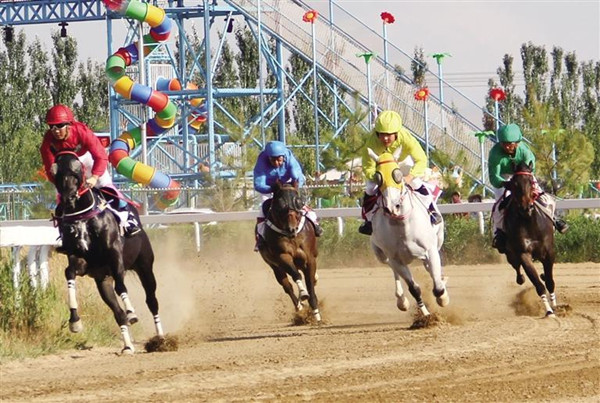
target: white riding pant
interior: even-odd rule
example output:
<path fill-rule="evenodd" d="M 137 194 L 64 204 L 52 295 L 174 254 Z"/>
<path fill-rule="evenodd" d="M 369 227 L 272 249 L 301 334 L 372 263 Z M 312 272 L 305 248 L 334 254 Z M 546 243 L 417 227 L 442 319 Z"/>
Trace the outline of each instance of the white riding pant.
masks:
<path fill-rule="evenodd" d="M 433 194 L 435 186 L 427 182 L 424 182 L 421 178 L 415 177 L 410 185 L 412 189 L 416 190 L 421 188 L 421 186 L 425 186 L 429 194 L 424 195 L 417 191 L 413 192 L 420 197 L 420 199 L 427 208 L 432 204 L 437 211 L 437 208 Z M 378 186 L 376 182 L 369 180 L 366 181 L 365 193 L 370 196 L 376 195 L 378 190 Z"/>
<path fill-rule="evenodd" d="M 86 179 L 92 177 L 92 169 L 94 161 L 90 153 L 86 151 L 86 153 L 79 157 L 79 159 L 85 167 L 85 173 Z M 99 178 L 95 186 L 97 188 L 105 187 L 109 187 L 115 190 L 117 190 L 113 185 L 111 176 L 109 173 L 108 168 Z"/>

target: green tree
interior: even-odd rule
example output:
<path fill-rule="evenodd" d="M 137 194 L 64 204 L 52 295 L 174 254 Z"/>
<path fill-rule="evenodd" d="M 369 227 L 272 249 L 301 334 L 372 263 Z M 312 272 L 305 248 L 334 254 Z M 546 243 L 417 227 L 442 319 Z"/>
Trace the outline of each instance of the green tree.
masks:
<path fill-rule="evenodd" d="M 109 126 L 108 117 L 108 106 L 109 102 L 108 89 L 108 79 L 104 72 L 104 66 L 98 63 L 88 59 L 86 63 L 80 63 L 76 83 L 81 95 L 81 103 L 75 101 L 75 112 L 79 120 L 83 121 L 95 131 L 107 131 Z"/>
<path fill-rule="evenodd" d="M 583 129 L 595 150 L 594 160 L 591 167 L 592 172 L 591 174 L 592 178 L 600 178 L 600 62 L 594 62 L 591 61 L 582 63 L 581 68 L 582 80 L 583 86 L 581 98 L 581 102 Z"/>
<path fill-rule="evenodd" d="M 70 106 L 73 105 L 75 98 L 78 93 L 76 78 L 77 57 L 78 55 L 76 38 L 69 36 L 65 38 L 61 38 L 59 32 L 56 31 L 52 33 L 53 49 L 52 55 L 53 65 L 51 77 L 51 92 L 54 105 L 60 103 Z"/>
<path fill-rule="evenodd" d="M 423 87 L 427 85 L 426 80 L 426 74 L 428 70 L 428 65 L 425 58 L 424 51 L 422 47 L 415 47 L 414 56 L 411 62 L 411 70 L 413 74 L 413 80 L 416 86 Z"/>
<path fill-rule="evenodd" d="M 39 167 L 39 157 L 37 151 L 40 141 L 39 127 L 40 123 L 39 119 L 40 111 L 35 109 L 37 104 L 29 101 L 32 91 L 29 72 L 31 71 L 27 59 L 25 34 L 21 30 L 10 43 L 5 42 L 6 51 L 0 52 L 0 79 L 3 83 L 0 89 L 0 183 L 28 182 L 33 179 L 33 175 Z M 42 56 L 36 54 L 38 62 Z"/>

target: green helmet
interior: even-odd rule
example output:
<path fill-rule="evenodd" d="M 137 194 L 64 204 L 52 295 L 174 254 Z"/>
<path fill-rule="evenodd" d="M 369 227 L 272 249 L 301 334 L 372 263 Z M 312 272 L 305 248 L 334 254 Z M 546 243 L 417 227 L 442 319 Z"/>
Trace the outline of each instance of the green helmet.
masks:
<path fill-rule="evenodd" d="M 518 125 L 514 124 L 509 124 L 501 127 L 498 131 L 497 136 L 497 140 L 500 142 L 520 142 L 522 139 L 522 133 Z"/>
<path fill-rule="evenodd" d="M 395 133 L 399 132 L 402 128 L 402 119 L 398 113 L 394 111 L 387 110 L 380 113 L 377 117 L 375 124 L 375 133 Z"/>

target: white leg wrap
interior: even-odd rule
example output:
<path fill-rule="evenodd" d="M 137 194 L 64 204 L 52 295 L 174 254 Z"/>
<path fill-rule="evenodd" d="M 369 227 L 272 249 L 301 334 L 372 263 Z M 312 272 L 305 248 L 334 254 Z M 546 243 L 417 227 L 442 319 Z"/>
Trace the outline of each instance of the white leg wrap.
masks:
<path fill-rule="evenodd" d="M 164 334 L 161 322 L 159 315 L 155 315 L 154 317 L 155 329 L 158 336 L 163 337 L 164 335 Z"/>
<path fill-rule="evenodd" d="M 314 319 L 318 322 L 321 322 L 322 319 L 321 316 L 319 309 L 314 309 L 313 311 L 313 315 Z"/>
<path fill-rule="evenodd" d="M 555 309 L 557 308 L 557 301 L 556 294 L 554 293 L 550 293 L 550 302 L 551 306 Z"/>
<path fill-rule="evenodd" d="M 134 348 L 130 335 L 129 330 L 127 325 L 122 325 L 124 326 L 120 326 L 123 341 L 124 345 L 124 351 L 126 350 L 130 350 L 132 354 L 134 352 Z"/>
<path fill-rule="evenodd" d="M 120 296 L 124 304 L 126 312 L 130 313 L 134 313 L 135 311 L 127 294 L 128 293 L 122 293 Z"/>
<path fill-rule="evenodd" d="M 69 280 L 67 281 L 68 293 L 68 304 L 70 309 L 78 309 L 78 305 L 76 295 L 76 291 L 75 280 Z"/>
<path fill-rule="evenodd" d="M 542 302 L 546 311 L 546 316 L 553 317 L 554 317 L 554 313 L 552 308 L 551 307 L 545 294 L 541 296 L 541 298 Z"/>

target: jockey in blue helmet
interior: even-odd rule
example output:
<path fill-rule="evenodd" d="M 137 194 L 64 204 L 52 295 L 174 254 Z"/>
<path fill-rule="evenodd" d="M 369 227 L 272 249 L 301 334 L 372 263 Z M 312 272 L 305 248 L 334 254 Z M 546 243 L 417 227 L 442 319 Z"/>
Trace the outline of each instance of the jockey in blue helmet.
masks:
<path fill-rule="evenodd" d="M 264 150 L 259 154 L 254 170 L 254 189 L 263 195 L 263 201 L 257 219 L 257 247 L 263 234 L 265 217 L 264 207 L 269 207 L 272 196 L 272 186 L 279 180 L 281 184 L 297 182 L 300 189 L 305 183 L 305 177 L 299 163 L 291 151 L 287 148 L 283 142 L 277 141 L 270 141 L 265 146 Z M 315 212 L 306 206 L 303 209 L 307 218 L 314 224 L 315 232 L 316 236 L 320 236 L 323 231 L 320 226 Z"/>

